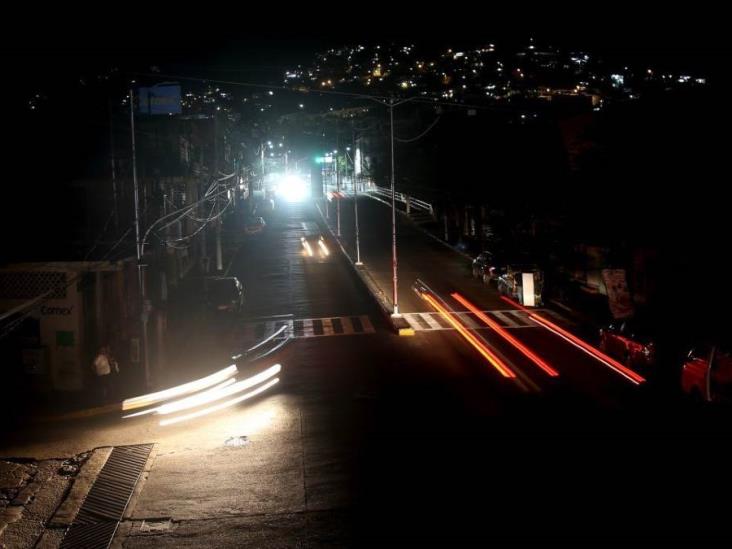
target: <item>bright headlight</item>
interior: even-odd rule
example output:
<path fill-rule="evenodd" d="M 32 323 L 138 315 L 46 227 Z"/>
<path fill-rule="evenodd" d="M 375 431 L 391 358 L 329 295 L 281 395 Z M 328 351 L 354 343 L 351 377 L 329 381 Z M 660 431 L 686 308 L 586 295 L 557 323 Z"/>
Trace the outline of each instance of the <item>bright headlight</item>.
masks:
<path fill-rule="evenodd" d="M 278 186 L 277 189 L 278 194 L 285 200 L 289 202 L 299 202 L 303 200 L 307 197 L 307 187 L 304 181 L 300 177 L 293 175 L 288 175 L 283 177 Z"/>

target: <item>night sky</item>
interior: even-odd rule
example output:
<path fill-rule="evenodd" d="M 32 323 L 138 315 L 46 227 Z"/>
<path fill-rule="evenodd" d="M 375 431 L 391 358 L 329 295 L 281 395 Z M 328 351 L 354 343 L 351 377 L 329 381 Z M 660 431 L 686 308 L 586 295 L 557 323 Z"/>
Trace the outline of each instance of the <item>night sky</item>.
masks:
<path fill-rule="evenodd" d="M 107 98 L 96 95 L 84 96 L 83 91 L 97 75 L 116 67 L 122 72 L 149 71 L 279 84 L 285 69 L 311 60 L 315 52 L 349 43 L 408 42 L 439 48 L 494 42 L 503 48 L 526 43 L 531 36 L 539 43 L 591 51 L 613 62 L 653 63 L 657 67 L 706 75 L 713 88 L 712 96 L 674 119 L 673 104 L 652 106 L 643 123 L 657 129 L 644 136 L 649 140 L 645 151 L 653 164 L 665 159 L 676 135 L 689 137 L 697 149 L 717 150 L 720 142 L 712 136 L 729 125 L 720 108 L 727 92 L 729 48 L 721 28 L 722 20 L 709 17 L 709 13 L 671 13 L 614 4 L 592 13 L 583 5 L 564 14 L 550 9 L 548 13 L 528 10 L 513 14 L 494 10 L 479 17 L 472 6 L 451 8 L 414 8 L 415 13 L 395 13 L 372 5 L 359 7 L 361 14 L 344 6 L 334 10 L 319 4 L 286 18 L 274 13 L 200 13 L 204 6 L 193 6 L 175 14 L 149 15 L 136 10 L 130 19 L 121 12 L 93 23 L 81 19 L 69 24 L 34 20 L 33 32 L 4 37 L 3 64 L 7 76 L 2 92 L 11 162 L 6 168 L 7 177 L 16 182 L 7 193 L 9 203 L 25 203 L 43 188 L 49 205 L 68 198 L 63 184 L 80 174 L 105 172 L 105 121 L 99 118 Z M 28 110 L 26 101 L 36 93 L 47 95 L 53 102 L 52 116 L 40 119 Z M 711 156 L 710 163 L 702 165 L 692 159 L 684 172 L 687 182 L 695 171 L 706 181 L 713 180 L 718 159 Z M 34 226 L 33 215 L 15 209 L 4 219 L 5 229 L 21 224 Z M 664 124 L 675 130 L 671 139 L 660 143 L 654 138 L 666 134 Z M 646 177 L 648 193 L 657 182 Z M 46 219 L 42 207 L 35 210 L 40 220 Z M 641 159 L 630 159 L 630 173 Z M 50 207 L 57 220 L 66 215 Z M 655 172 L 674 171 L 668 164 Z M 574 195 L 576 207 L 584 207 L 580 199 Z M 86 110 L 93 110 L 98 114 L 89 117 Z"/>

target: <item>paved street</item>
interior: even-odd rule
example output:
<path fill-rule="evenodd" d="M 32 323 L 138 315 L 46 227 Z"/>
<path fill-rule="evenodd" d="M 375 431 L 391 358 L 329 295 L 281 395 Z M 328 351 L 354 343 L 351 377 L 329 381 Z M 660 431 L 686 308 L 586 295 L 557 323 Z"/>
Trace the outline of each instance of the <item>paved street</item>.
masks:
<path fill-rule="evenodd" d="M 400 312 L 406 315 L 407 321 L 420 332 L 418 336 L 439 347 L 458 338 L 455 334 L 441 332 L 451 327 L 433 307 L 412 290 L 412 284 L 419 278 L 446 301 L 450 294 L 457 291 L 504 328 L 515 331 L 515 337 L 531 349 L 535 350 L 561 374 L 556 378 L 550 378 L 492 331 L 480 320 L 458 303 L 451 301 L 455 311 L 463 311 L 462 320 L 469 327 L 478 329 L 488 342 L 506 356 L 523 379 L 529 379 L 531 385 L 545 391 L 568 393 L 577 398 L 591 397 L 591 403 L 618 407 L 632 404 L 642 390 L 595 359 L 529 319 L 528 314 L 502 301 L 496 289 L 472 278 L 469 260 L 424 233 L 400 214 L 397 219 Z M 390 299 L 392 291 L 390 210 L 384 204 L 363 196 L 359 199 L 361 260 Z M 354 213 L 353 200 L 344 200 L 341 209 L 341 228 L 342 238 L 351 257 L 355 257 Z M 580 334 L 584 328 L 573 324 L 553 310 L 541 310 L 542 315 Z M 335 219 L 330 215 L 331 226 L 336 227 Z M 330 207 L 331 215 L 336 208 Z"/>
<path fill-rule="evenodd" d="M 157 416 L 123 419 L 114 415 L 32 426 L 3 441 L 0 458 L 62 459 L 102 446 L 156 443 L 154 463 L 116 537 L 123 547 L 188 547 L 334 546 L 450 542 L 461 539 L 539 540 L 621 540 L 641 522 L 649 538 L 656 537 L 662 525 L 665 539 L 696 534 L 687 528 L 689 516 L 719 520 L 724 507 L 689 508 L 688 502 L 709 496 L 706 484 L 679 481 L 680 467 L 717 469 L 714 492 L 727 494 L 731 481 L 723 473 L 723 453 L 713 454 L 729 440 L 728 425 L 700 429 L 700 419 L 636 386 L 548 331 L 526 325 L 495 293 L 471 278 L 467 261 L 399 219 L 401 312 L 427 315 L 408 317 L 420 326 L 445 325 L 409 287 L 419 277 L 443 297 L 456 290 L 488 312 L 559 371 L 559 377 L 551 378 L 489 330 L 478 330 L 521 374 L 522 383 L 502 377 L 452 329 L 423 329 L 411 337 L 398 337 L 330 237 L 326 238 L 331 254 L 325 258 L 305 257 L 300 238 L 314 229 L 328 235 L 317 210 L 310 204 L 279 204 L 264 216 L 268 224 L 262 233 L 241 238 L 226 273 L 241 279 L 247 296 L 243 315 L 210 323 L 184 350 L 190 359 L 172 363 L 165 377 L 173 384 L 226 367 L 226 359 L 285 323 L 296 336 L 282 350 L 261 363 L 241 365 L 243 376 L 276 362 L 282 363 L 281 382 L 253 400 L 204 417 L 163 428 Z M 385 289 L 390 282 L 390 213 L 381 203 L 360 199 L 362 260 Z M 352 256 L 352 200 L 343 202 L 342 227 L 346 247 Z M 159 530 L 143 529 L 143 521 L 167 525 Z M 247 437 L 241 446 L 226 446 L 227 439 Z M 704 456 L 688 452 L 702 443 Z"/>

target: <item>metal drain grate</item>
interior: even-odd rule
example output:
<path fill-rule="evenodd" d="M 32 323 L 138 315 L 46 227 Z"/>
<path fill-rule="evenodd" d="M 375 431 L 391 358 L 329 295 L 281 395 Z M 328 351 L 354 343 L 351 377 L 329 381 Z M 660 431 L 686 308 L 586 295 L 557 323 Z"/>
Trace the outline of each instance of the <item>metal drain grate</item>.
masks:
<path fill-rule="evenodd" d="M 108 548 L 137 482 L 143 470 L 154 444 L 115 447 L 112 451 L 89 492 L 72 525 L 66 534 L 60 548 L 65 549 Z"/>
<path fill-rule="evenodd" d="M 109 545 L 116 531 L 118 523 L 117 521 L 107 521 L 88 524 L 74 524 L 66 534 L 60 547 L 63 548 L 81 548 L 88 549 L 107 548 Z"/>

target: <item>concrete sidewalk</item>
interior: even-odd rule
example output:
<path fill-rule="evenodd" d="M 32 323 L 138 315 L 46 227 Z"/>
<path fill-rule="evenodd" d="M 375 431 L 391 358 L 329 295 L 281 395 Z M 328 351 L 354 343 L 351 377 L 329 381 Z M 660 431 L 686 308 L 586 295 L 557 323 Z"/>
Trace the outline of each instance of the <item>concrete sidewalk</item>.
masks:
<path fill-rule="evenodd" d="M 59 458 L 36 460 L 8 461 L 0 460 L 0 547 L 16 548 L 31 547 L 58 547 L 68 526 L 75 516 L 107 453 L 107 449 L 97 449 L 64 459 Z"/>

